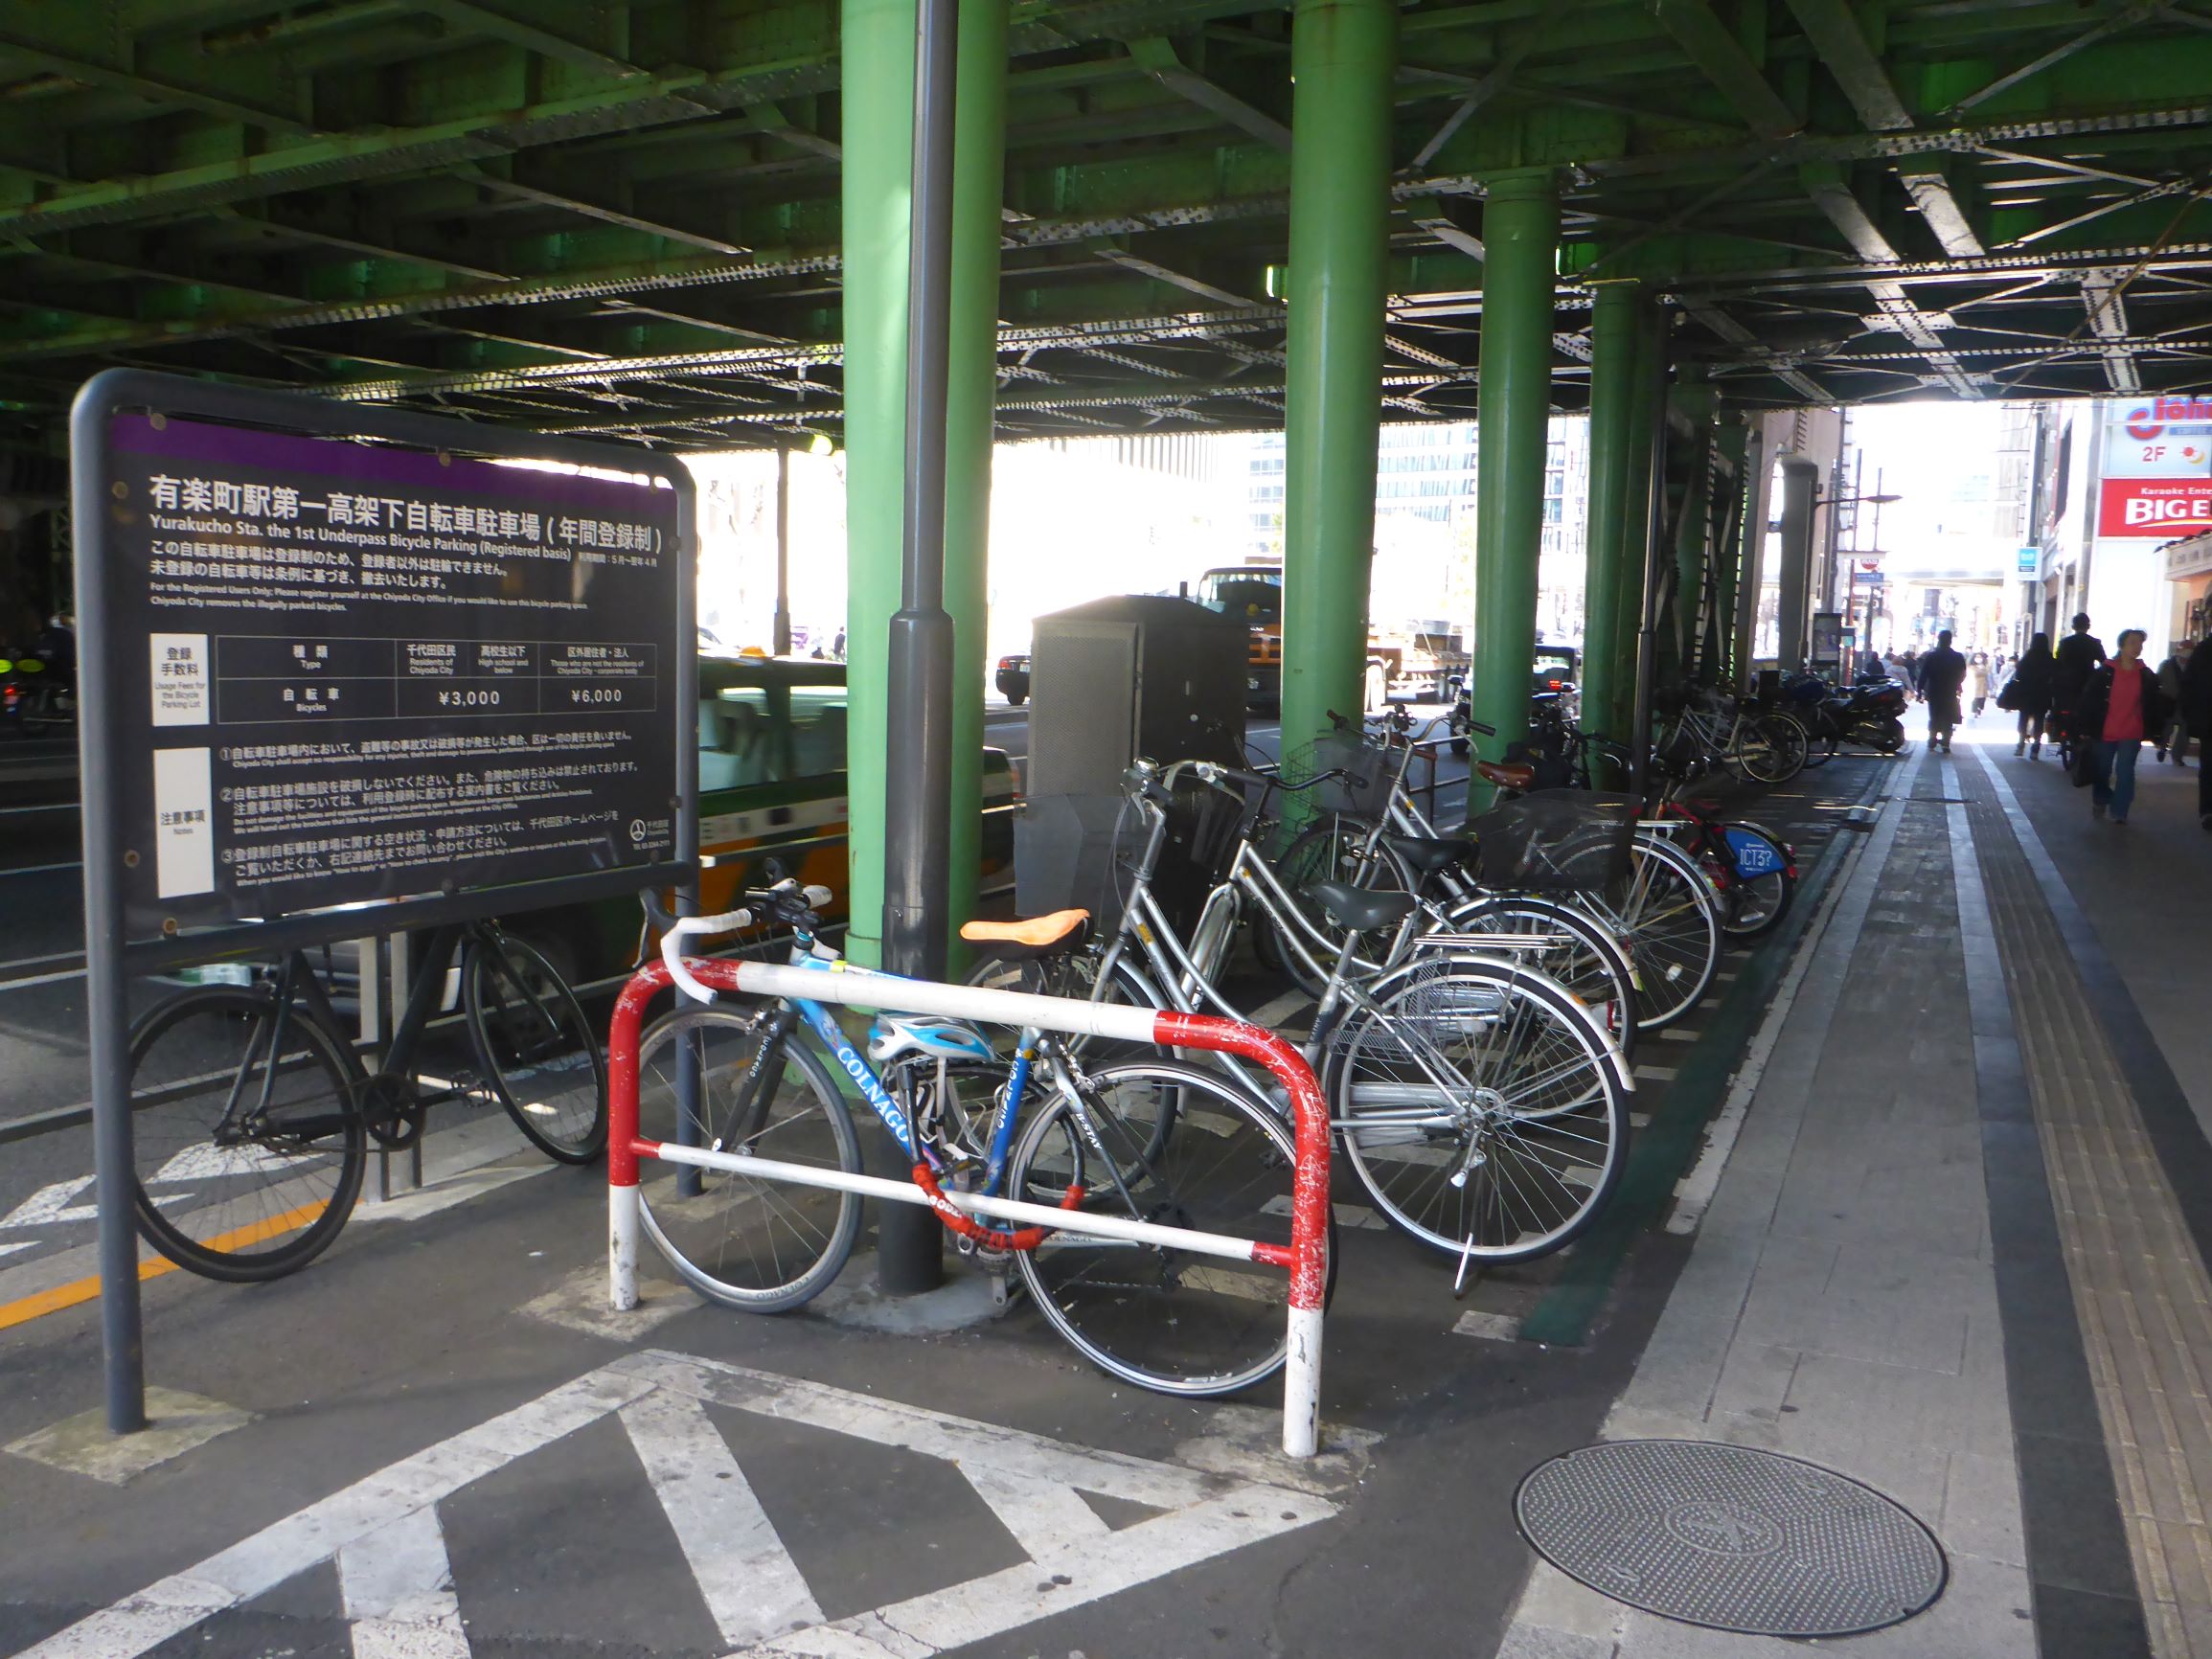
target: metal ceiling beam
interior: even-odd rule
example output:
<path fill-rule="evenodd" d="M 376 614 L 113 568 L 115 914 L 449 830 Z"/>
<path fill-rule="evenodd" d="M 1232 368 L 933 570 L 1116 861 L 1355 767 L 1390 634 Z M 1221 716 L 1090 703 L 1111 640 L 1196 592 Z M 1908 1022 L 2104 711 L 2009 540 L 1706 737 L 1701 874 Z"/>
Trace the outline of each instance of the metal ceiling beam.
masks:
<path fill-rule="evenodd" d="M 492 0 L 414 0 L 414 5 L 448 23 L 499 38 L 540 55 L 620 80 L 643 77 L 649 72 L 636 64 L 549 29 L 522 14 L 529 8 L 499 4 Z"/>
<path fill-rule="evenodd" d="M 1904 286 L 1893 281 L 1876 279 L 1865 284 L 1881 316 L 1910 343 L 1927 353 L 1931 370 L 1958 396 L 1974 399 L 1982 395 L 1979 384 L 1946 348 L 1942 337 Z M 1900 263 L 1897 252 L 1834 167 L 1814 165 L 1800 170 L 1800 177 L 1812 198 L 1862 260 L 1877 264 Z"/>
<path fill-rule="evenodd" d="M 1954 117 L 2020 84 L 2101 40 L 2168 11 L 2171 0 L 2131 0 L 2107 19 L 2069 41 L 2052 49 L 1952 102 L 1944 113 Z"/>
<path fill-rule="evenodd" d="M 21 57 L 53 74 L 139 98 L 152 103 L 179 105 L 221 120 L 232 121 L 275 132 L 305 135 L 315 129 L 296 113 L 240 102 L 218 89 L 144 74 L 57 49 L 57 44 L 11 29 L 0 31 L 0 49 Z"/>
<path fill-rule="evenodd" d="M 1821 58 L 1866 126 L 1873 131 L 1904 131 L 1916 125 L 1846 0 L 1788 0 L 1791 10 Z M 1985 251 L 1938 164 L 1924 158 L 1899 164 L 1897 170 L 1944 252 L 1955 256 L 1973 256 Z"/>
<path fill-rule="evenodd" d="M 1768 140 L 1782 140 L 1801 131 L 1805 124 L 1767 82 L 1760 69 L 1703 0 L 1650 0 L 1652 12 L 1696 66 L 1755 132 Z"/>
<path fill-rule="evenodd" d="M 1757 335 L 1748 328 L 1708 300 L 1686 299 L 1681 302 L 1685 312 L 1726 344 L 1738 346 L 1752 346 L 1759 344 Z M 1777 377 L 1811 403 L 1827 404 L 1836 401 L 1821 384 L 1801 370 L 1769 366 Z"/>
<path fill-rule="evenodd" d="M 1288 153 L 1291 140 L 1289 126 L 1185 65 L 1169 40 L 1156 36 L 1139 36 L 1127 41 L 1130 58 L 1163 87 L 1265 143 Z"/>
<path fill-rule="evenodd" d="M 1116 247 L 1101 246 L 1094 250 L 1099 258 L 1116 266 L 1170 284 L 1220 305 L 1235 307 L 1248 307 L 1267 303 L 1238 294 Z"/>
<path fill-rule="evenodd" d="M 2126 270 L 2105 268 L 2083 273 L 2080 288 L 2088 330 L 2101 342 L 2126 341 L 2131 334 L 2125 301 Z M 2120 396 L 2133 396 L 2144 389 L 2133 358 L 2107 356 L 2103 364 L 2109 387 Z"/>
<path fill-rule="evenodd" d="M 677 241 L 734 258 L 744 258 L 751 252 L 746 247 L 710 235 L 673 225 L 598 202 L 469 168 L 460 174 L 481 189 L 496 194 L 568 211 L 583 216 L 666 239 Z"/>

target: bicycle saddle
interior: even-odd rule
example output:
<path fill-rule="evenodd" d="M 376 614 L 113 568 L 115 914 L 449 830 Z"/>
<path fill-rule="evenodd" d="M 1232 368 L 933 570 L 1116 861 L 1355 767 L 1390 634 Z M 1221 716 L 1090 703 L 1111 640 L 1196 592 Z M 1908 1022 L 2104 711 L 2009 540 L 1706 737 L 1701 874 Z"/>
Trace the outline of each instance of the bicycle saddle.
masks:
<path fill-rule="evenodd" d="M 1382 843 L 1402 858 L 1416 876 L 1426 877 L 1453 864 L 1470 858 L 1473 851 L 1472 842 L 1464 838 L 1438 838 L 1394 835 L 1384 835 Z"/>
<path fill-rule="evenodd" d="M 971 920 L 962 925 L 959 933 L 965 942 L 995 945 L 997 955 L 1007 959 L 1031 959 L 1078 948 L 1087 936 L 1090 911 L 1072 907 L 1039 917 L 1004 921 Z"/>
<path fill-rule="evenodd" d="M 1527 792 L 1534 784 L 1535 770 L 1533 765 L 1522 763 L 1508 763 L 1478 761 L 1475 764 L 1475 771 L 1486 780 L 1506 789 L 1520 792 Z"/>
<path fill-rule="evenodd" d="M 1332 920 L 1354 931 L 1365 931 L 1397 923 L 1412 911 L 1416 903 L 1412 895 L 1401 891 L 1361 889 L 1337 881 L 1314 882 L 1309 890 Z"/>

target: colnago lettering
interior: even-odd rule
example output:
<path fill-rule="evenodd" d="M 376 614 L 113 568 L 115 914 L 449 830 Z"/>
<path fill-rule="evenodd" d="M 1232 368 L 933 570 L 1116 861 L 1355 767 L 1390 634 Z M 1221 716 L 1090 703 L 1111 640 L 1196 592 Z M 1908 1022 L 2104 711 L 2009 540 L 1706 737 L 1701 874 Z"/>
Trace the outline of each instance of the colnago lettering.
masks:
<path fill-rule="evenodd" d="M 911 1150 L 915 1145 L 907 1119 L 896 1101 L 885 1091 L 862 1057 L 846 1038 L 825 1008 L 819 1005 L 808 1005 L 806 1012 L 815 1031 L 874 1110 L 884 1120 L 902 1148 Z"/>

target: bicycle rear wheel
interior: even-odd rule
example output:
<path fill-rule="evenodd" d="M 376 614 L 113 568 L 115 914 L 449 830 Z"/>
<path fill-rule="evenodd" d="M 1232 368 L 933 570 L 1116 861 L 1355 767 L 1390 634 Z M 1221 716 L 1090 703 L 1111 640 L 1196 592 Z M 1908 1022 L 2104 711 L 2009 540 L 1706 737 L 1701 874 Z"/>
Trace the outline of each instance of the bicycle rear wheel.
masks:
<path fill-rule="evenodd" d="M 514 936 L 492 928 L 471 938 L 465 954 L 463 978 L 466 1022 L 489 1087 L 529 1140 L 556 1161 L 575 1165 L 589 1163 L 604 1150 L 606 1133 L 606 1069 L 599 1038 L 562 976 L 536 949 Z"/>
<path fill-rule="evenodd" d="M 1513 958 L 1535 966 L 1585 1002 L 1627 1057 L 1632 1061 L 1638 1029 L 1635 969 L 1623 943 L 1608 933 L 1602 921 L 1562 903 L 1521 896 L 1493 895 L 1470 900 L 1452 910 L 1448 919 L 1453 929 L 1476 936 L 1471 943 L 1478 946 L 1481 933 L 1555 935 L 1560 943 L 1541 951 L 1512 951 Z"/>
<path fill-rule="evenodd" d="M 656 1021 L 641 1040 L 639 1065 L 640 1134 L 649 1139 L 855 1173 L 863 1167 L 857 1137 L 838 1089 L 817 1057 L 786 1037 L 764 1058 L 764 1023 L 755 1013 L 711 1007 L 682 1009 Z M 852 1252 L 860 1225 L 861 1201 L 857 1194 L 714 1170 L 673 1167 L 640 1184 L 640 1206 L 645 1227 L 665 1259 L 685 1282 L 710 1300 L 760 1313 L 801 1306 L 834 1281 Z"/>
<path fill-rule="evenodd" d="M 1379 1210 L 1397 1227 L 1440 1252 L 1495 1262 L 1526 1261 L 1558 1250 L 1586 1230 L 1611 1195 L 1626 1160 L 1631 1090 L 1624 1063 L 1587 1011 L 1543 975 L 1448 961 L 1423 961 L 1397 970 L 1374 989 L 1371 1005 L 1352 1014 L 1332 1044 L 1325 1085 L 1349 1161 Z"/>
<path fill-rule="evenodd" d="M 302 1267 L 336 1239 L 357 1198 L 366 1162 L 364 1127 L 347 1057 L 333 1037 L 296 1007 L 286 1011 L 279 1039 L 276 998 L 265 991 L 215 986 L 189 991 L 148 1011 L 130 1040 L 135 1211 L 140 1234 L 167 1259 L 204 1277 L 228 1282 L 270 1281 Z"/>
<path fill-rule="evenodd" d="M 1277 1244 L 1289 1243 L 1294 1148 L 1291 1133 L 1275 1116 L 1220 1075 L 1179 1064 L 1142 1061 L 1091 1072 L 1075 1099 L 1063 1092 L 1025 1125 L 1011 1161 L 1009 1191 L 1024 1201 L 1058 1206 L 1073 1183 L 1084 1188 L 1081 1210 Z M 1217 1397 L 1247 1388 L 1272 1374 L 1285 1360 L 1288 1280 L 1279 1268 L 1157 1246 L 1055 1234 L 1015 1259 L 1024 1283 L 1046 1318 L 1078 1350 L 1107 1373 L 1151 1390 L 1190 1397 Z M 1172 1112 L 1177 1126 L 1156 1157 L 1146 1155 L 1162 1116 Z"/>

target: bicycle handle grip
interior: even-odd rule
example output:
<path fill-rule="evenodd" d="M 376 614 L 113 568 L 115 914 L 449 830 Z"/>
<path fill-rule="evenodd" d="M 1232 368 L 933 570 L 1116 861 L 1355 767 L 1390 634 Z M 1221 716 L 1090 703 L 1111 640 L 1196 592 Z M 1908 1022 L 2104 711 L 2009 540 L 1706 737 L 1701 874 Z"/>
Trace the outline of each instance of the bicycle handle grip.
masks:
<path fill-rule="evenodd" d="M 1487 737 L 1495 737 L 1497 730 L 1494 725 L 1470 718 L 1468 722 L 1468 728 L 1472 732 Z"/>

